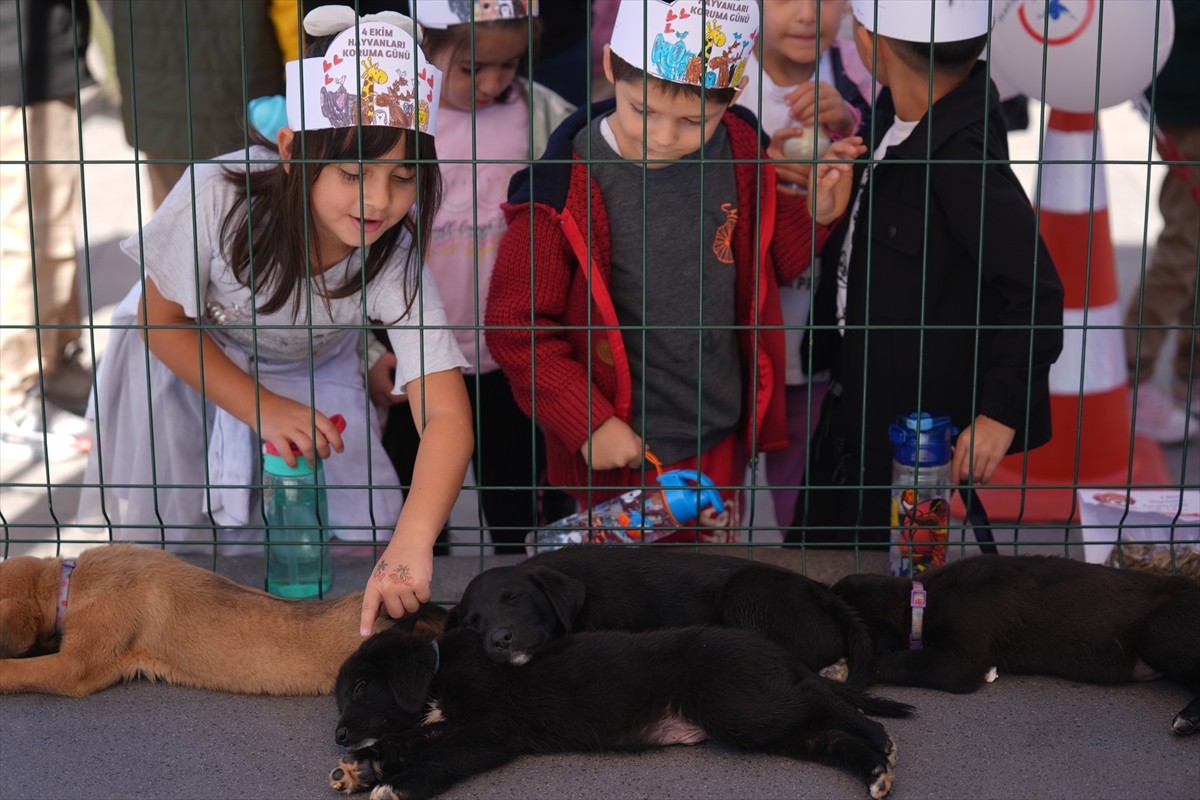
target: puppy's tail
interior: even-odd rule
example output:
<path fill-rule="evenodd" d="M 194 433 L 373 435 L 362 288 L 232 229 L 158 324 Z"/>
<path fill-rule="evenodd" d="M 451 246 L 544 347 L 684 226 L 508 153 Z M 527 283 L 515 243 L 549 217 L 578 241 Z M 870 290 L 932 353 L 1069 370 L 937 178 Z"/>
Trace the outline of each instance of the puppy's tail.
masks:
<path fill-rule="evenodd" d="M 840 682 L 827 679 L 822 679 L 829 688 L 837 695 L 868 715 L 892 718 L 905 718 L 913 715 L 915 708 L 911 705 L 887 698 L 872 695 L 863 689 Z"/>
<path fill-rule="evenodd" d="M 867 686 L 870 682 L 874 650 L 873 641 L 866 625 L 856 610 L 837 597 L 837 602 L 828 606 L 828 613 L 834 618 L 845 637 L 846 655 L 848 670 L 846 682 L 856 686 Z"/>

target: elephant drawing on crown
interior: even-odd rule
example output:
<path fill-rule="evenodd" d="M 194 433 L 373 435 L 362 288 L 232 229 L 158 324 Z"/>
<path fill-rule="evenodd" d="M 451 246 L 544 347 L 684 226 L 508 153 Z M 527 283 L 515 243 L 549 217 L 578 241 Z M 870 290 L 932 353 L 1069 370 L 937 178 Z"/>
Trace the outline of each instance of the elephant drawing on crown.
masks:
<path fill-rule="evenodd" d="M 685 44 L 686 32 L 679 32 L 677 42 L 668 44 L 663 34 L 659 33 L 655 40 L 650 53 L 651 62 L 655 65 L 659 76 L 667 80 L 679 82 L 685 80 L 688 70 L 689 62 L 696 54 L 688 50 Z"/>

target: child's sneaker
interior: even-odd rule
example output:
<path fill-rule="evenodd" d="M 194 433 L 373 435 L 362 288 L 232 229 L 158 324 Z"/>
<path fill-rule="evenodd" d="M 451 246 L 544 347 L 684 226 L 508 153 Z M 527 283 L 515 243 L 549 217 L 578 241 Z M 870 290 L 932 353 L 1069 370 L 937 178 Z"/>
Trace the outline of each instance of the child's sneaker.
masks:
<path fill-rule="evenodd" d="M 43 417 L 42 399 L 33 393 L 17 410 L 10 414 L 0 415 L 0 459 L 30 461 L 47 457 L 51 462 L 89 453 L 94 428 L 92 423 L 82 417 L 61 409 L 49 401 L 45 401 L 45 416 Z"/>
<path fill-rule="evenodd" d="M 1136 402 L 1135 421 L 1135 432 L 1148 436 L 1163 444 L 1180 444 L 1187 438 L 1197 438 L 1200 434 L 1200 419 L 1190 414 L 1150 380 L 1139 383 L 1135 395 L 1131 390 L 1131 403 Z"/>

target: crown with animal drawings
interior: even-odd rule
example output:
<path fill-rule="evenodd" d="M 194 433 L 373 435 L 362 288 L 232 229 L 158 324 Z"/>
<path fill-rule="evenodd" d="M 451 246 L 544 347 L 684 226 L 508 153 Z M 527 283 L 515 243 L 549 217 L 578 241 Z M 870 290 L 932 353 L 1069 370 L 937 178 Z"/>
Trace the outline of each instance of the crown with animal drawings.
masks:
<path fill-rule="evenodd" d="M 509 19 L 523 18 L 538 15 L 538 0 L 414 0 L 410 3 L 415 20 L 423 27 L 438 29 L 444 29 L 454 25 Z"/>
<path fill-rule="evenodd" d="M 288 126 L 296 131 L 354 127 L 359 125 L 388 126 L 435 134 L 442 73 L 426 59 L 418 46 L 419 36 L 411 19 L 395 11 L 357 17 L 349 6 L 320 6 L 304 16 L 304 32 L 313 37 L 335 36 L 323 57 L 309 57 L 286 64 L 286 91 Z"/>
<path fill-rule="evenodd" d="M 611 50 L 624 61 L 648 74 L 664 80 L 712 89 L 736 87 L 740 84 L 748 57 L 754 48 L 758 33 L 759 9 L 757 0 L 621 0 L 610 41 Z"/>

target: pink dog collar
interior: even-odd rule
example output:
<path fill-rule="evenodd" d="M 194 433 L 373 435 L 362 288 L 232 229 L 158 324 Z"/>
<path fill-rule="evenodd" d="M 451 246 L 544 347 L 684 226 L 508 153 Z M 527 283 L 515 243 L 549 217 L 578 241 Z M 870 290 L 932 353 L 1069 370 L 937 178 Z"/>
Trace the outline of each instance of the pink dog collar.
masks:
<path fill-rule="evenodd" d="M 57 635 L 62 636 L 62 620 L 65 614 L 67 605 L 70 579 L 72 573 L 76 566 L 76 562 L 72 560 L 64 560 L 62 563 L 56 607 L 55 630 Z"/>
<path fill-rule="evenodd" d="M 910 597 L 911 617 L 910 650 L 923 649 L 923 617 L 927 602 L 927 593 L 920 581 L 913 581 Z"/>

